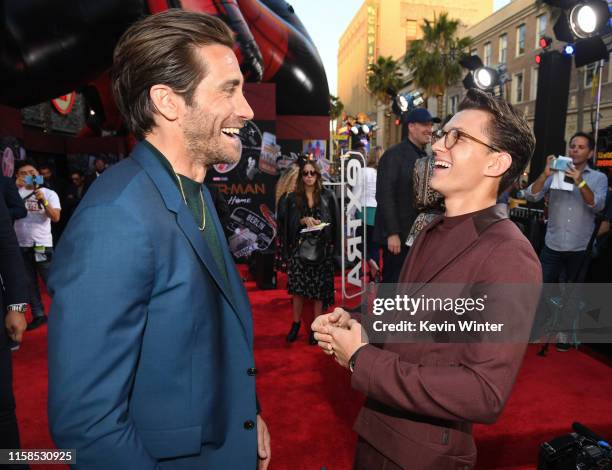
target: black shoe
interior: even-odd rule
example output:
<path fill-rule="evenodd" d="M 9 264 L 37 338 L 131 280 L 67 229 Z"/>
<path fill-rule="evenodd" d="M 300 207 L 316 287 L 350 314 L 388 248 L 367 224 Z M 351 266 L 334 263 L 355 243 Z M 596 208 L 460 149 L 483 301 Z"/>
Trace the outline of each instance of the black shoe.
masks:
<path fill-rule="evenodd" d="M 318 343 L 314 336 L 314 332 L 312 330 L 309 337 L 309 341 L 308 341 L 310 345 L 317 345 Z"/>
<path fill-rule="evenodd" d="M 301 322 L 293 322 L 290 330 L 286 338 L 286 341 L 290 343 L 295 341 L 297 338 L 298 334 L 301 324 Z"/>
<path fill-rule="evenodd" d="M 47 317 L 44 315 L 40 316 L 38 316 L 33 319 L 28 325 L 26 329 L 28 331 L 33 330 L 37 328 L 46 323 L 47 323 Z"/>
<path fill-rule="evenodd" d="M 571 344 L 567 343 L 557 343 L 556 346 L 557 351 L 562 352 L 566 352 L 570 350 L 571 348 Z"/>

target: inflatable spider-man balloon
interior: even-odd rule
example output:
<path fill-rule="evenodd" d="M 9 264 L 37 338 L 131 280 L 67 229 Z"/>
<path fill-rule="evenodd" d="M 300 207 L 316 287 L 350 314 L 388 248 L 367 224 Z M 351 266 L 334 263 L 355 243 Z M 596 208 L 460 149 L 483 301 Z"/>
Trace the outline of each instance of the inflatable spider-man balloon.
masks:
<path fill-rule="evenodd" d="M 276 112 L 281 115 L 323 116 L 328 114 L 328 86 L 323 66 L 311 39 L 290 5 L 282 0 L 1 0 L 3 25 L 0 29 L 0 103 L 16 107 L 32 105 L 77 89 L 81 90 L 89 102 L 94 101 L 104 112 L 102 127 L 109 129 L 119 129 L 120 121 L 110 93 L 107 70 L 111 64 L 114 45 L 129 25 L 144 15 L 152 14 L 171 8 L 181 8 L 209 13 L 221 17 L 236 33 L 235 50 L 247 81 L 254 82 L 262 81 L 276 84 Z"/>

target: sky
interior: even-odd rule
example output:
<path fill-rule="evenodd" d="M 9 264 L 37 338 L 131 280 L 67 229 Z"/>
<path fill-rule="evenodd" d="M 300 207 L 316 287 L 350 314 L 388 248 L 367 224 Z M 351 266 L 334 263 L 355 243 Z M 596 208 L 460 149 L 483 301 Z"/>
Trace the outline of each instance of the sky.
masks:
<path fill-rule="evenodd" d="M 301 20 L 315 44 L 323 62 L 325 68 L 331 94 L 337 95 L 337 56 L 338 44 L 340 37 L 362 4 L 364 0 L 287 0 L 293 7 L 296 14 Z M 494 9 L 496 10 L 507 4 L 510 0 L 494 0 Z"/>

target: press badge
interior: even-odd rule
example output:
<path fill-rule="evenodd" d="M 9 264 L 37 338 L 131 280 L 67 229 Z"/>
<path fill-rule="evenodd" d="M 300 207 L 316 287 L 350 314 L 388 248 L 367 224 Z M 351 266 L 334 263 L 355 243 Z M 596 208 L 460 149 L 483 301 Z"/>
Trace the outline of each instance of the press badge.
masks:
<path fill-rule="evenodd" d="M 42 262 L 47 261 L 46 248 L 45 246 L 34 246 L 35 263 L 36 262 Z"/>

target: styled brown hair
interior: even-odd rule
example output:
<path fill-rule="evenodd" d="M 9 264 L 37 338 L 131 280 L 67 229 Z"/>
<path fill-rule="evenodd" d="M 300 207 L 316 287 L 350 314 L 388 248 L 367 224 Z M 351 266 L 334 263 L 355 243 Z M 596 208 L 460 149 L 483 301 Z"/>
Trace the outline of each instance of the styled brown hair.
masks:
<path fill-rule="evenodd" d="M 296 204 L 299 210 L 301 211 L 307 208 L 307 200 L 303 178 L 303 172 L 306 166 L 308 165 L 313 167 L 317 175 L 314 189 L 313 198 L 314 207 L 320 204 L 320 196 L 323 188 L 322 185 L 322 181 L 321 170 L 314 160 L 308 160 L 300 167 L 299 176 L 297 179 L 295 192 L 296 198 Z"/>
<path fill-rule="evenodd" d="M 111 74 L 112 87 L 115 100 L 129 130 L 140 140 L 154 128 L 155 107 L 150 97 L 150 90 L 152 86 L 159 84 L 167 85 L 184 98 L 187 105 L 192 106 L 194 93 L 198 85 L 208 72 L 206 63 L 199 58 L 196 53 L 198 47 L 216 44 L 233 47 L 234 41 L 232 30 L 220 19 L 206 14 L 179 9 L 171 9 L 146 17 L 132 25 L 121 37 L 115 49 Z"/>
<path fill-rule="evenodd" d="M 495 147 L 510 154 L 512 158 L 511 165 L 501 178 L 498 194 L 502 193 L 520 178 L 531 158 L 535 148 L 535 137 L 527 121 L 515 108 L 502 98 L 496 97 L 477 89 L 470 89 L 458 107 L 458 111 L 473 109 L 480 110 L 489 113 L 489 122 L 484 132 L 489 137 L 491 146 Z"/>

